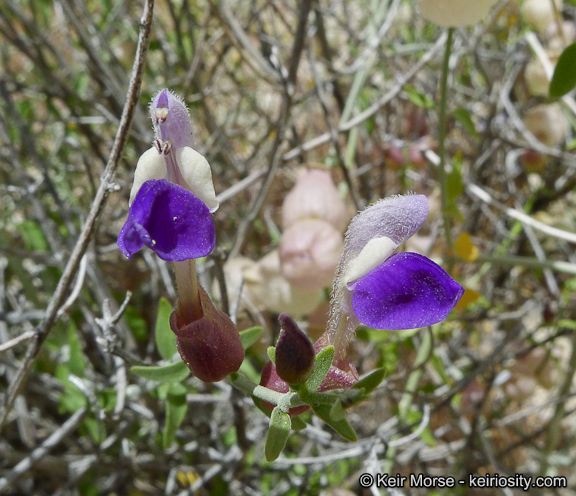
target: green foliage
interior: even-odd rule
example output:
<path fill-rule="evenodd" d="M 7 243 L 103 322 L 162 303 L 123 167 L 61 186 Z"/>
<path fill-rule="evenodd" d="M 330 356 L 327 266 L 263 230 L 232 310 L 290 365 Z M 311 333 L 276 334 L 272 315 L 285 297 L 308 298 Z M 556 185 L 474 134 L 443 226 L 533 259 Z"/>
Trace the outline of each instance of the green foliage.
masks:
<path fill-rule="evenodd" d="M 310 377 L 308 379 L 305 384 L 307 390 L 312 391 L 316 391 L 326 376 L 332 364 L 334 356 L 334 346 L 328 346 L 319 351 L 316 357 L 314 367 Z"/>
<path fill-rule="evenodd" d="M 180 382 L 187 378 L 190 375 L 190 371 L 186 365 L 181 360 L 164 366 L 133 366 L 129 369 L 137 375 L 150 380 L 166 383 L 175 383 Z"/>
<path fill-rule="evenodd" d="M 182 423 L 186 415 L 188 407 L 186 400 L 186 394 L 187 390 L 180 384 L 174 383 L 169 386 L 166 398 L 166 417 L 162 440 L 164 449 L 168 449 L 174 442 L 177 430 Z"/>
<path fill-rule="evenodd" d="M 165 298 L 161 298 L 158 307 L 158 313 L 155 328 L 155 339 L 157 348 L 160 355 L 164 360 L 171 360 L 177 351 L 176 335 L 172 331 L 169 324 L 169 318 L 172 311 L 172 306 Z"/>
<path fill-rule="evenodd" d="M 417 90 L 414 86 L 408 84 L 404 86 L 404 91 L 406 91 L 409 100 L 416 105 L 425 109 L 431 110 L 430 109 L 434 108 L 434 103 L 432 99 L 427 95 Z"/>
<path fill-rule="evenodd" d="M 576 43 L 566 47 L 560 56 L 554 70 L 553 76 L 550 82 L 549 91 L 550 98 L 559 98 L 570 92 L 576 85 Z"/>
<path fill-rule="evenodd" d="M 259 326 L 255 326 L 257 327 L 252 327 L 244 330 L 239 333 L 244 350 L 246 350 L 252 346 L 259 338 L 263 332 L 263 328 Z"/>
<path fill-rule="evenodd" d="M 25 220 L 20 223 L 16 224 L 16 226 L 24 241 L 26 248 L 31 251 L 45 251 L 50 249 L 42 229 L 38 224 L 39 223 L 29 220 Z"/>
<path fill-rule="evenodd" d="M 458 121 L 469 134 L 474 137 L 478 137 L 478 133 L 476 129 L 475 125 L 470 114 L 465 108 L 459 107 L 453 113 L 454 118 Z"/>
<path fill-rule="evenodd" d="M 271 462 L 277 459 L 287 442 L 291 428 L 291 422 L 289 414 L 281 410 L 280 406 L 276 406 L 273 410 L 270 419 L 270 424 L 265 447 L 265 454 L 267 461 Z"/>

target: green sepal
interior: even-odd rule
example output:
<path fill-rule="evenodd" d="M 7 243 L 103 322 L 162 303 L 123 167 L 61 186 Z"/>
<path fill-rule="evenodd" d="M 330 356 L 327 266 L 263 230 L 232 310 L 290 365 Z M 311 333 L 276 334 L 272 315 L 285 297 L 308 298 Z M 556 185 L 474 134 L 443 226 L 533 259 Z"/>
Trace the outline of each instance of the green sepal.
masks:
<path fill-rule="evenodd" d="M 129 369 L 135 374 L 150 380 L 166 383 L 175 383 L 180 382 L 185 379 L 190 375 L 190 371 L 186 365 L 181 361 L 179 361 L 165 366 L 133 366 Z"/>
<path fill-rule="evenodd" d="M 268 356 L 273 364 L 275 365 L 276 358 L 275 356 L 276 348 L 272 346 L 270 346 L 267 348 L 267 352 Z"/>
<path fill-rule="evenodd" d="M 549 95 L 553 98 L 559 98 L 570 92 L 576 86 L 576 43 L 568 46 L 562 53 L 557 61 L 549 87 Z"/>
<path fill-rule="evenodd" d="M 256 342 L 263 332 L 263 328 L 259 326 L 256 326 L 239 332 L 243 348 L 246 350 Z"/>
<path fill-rule="evenodd" d="M 333 362 L 335 351 L 332 345 L 322 349 L 317 353 L 313 370 L 309 378 L 305 384 L 308 391 L 316 391 L 326 376 Z"/>
<path fill-rule="evenodd" d="M 370 393 L 379 386 L 386 376 L 386 368 L 378 368 L 373 371 L 365 377 L 357 382 L 351 387 L 354 389 L 363 389 L 366 394 Z"/>
<path fill-rule="evenodd" d="M 157 348 L 159 353 L 164 360 L 171 360 L 173 356 L 177 353 L 177 349 L 176 336 L 170 327 L 169 321 L 172 310 L 172 305 L 165 298 L 161 298 L 158 307 L 158 313 L 155 326 L 155 339 Z"/>
<path fill-rule="evenodd" d="M 291 420 L 289 414 L 283 411 L 277 405 L 272 412 L 270 419 L 270 426 L 265 447 L 265 454 L 267 461 L 271 462 L 277 459 L 285 446 L 291 430 Z"/>
<path fill-rule="evenodd" d="M 348 440 L 353 442 L 357 441 L 357 435 L 352 427 L 345 418 L 338 420 L 334 420 L 331 416 L 333 405 L 327 404 L 319 404 L 312 407 L 313 412 L 322 420 L 343 437 Z"/>

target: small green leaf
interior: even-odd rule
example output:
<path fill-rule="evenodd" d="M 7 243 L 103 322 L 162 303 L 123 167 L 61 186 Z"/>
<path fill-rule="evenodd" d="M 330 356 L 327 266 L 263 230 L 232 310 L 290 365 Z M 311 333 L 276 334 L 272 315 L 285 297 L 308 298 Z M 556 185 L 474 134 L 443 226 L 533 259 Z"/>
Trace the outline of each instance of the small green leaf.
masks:
<path fill-rule="evenodd" d="M 163 433 L 163 445 L 164 449 L 168 449 L 174 443 L 176 432 L 182 423 L 186 415 L 188 406 L 186 400 L 186 394 L 174 394 L 168 393 L 166 400 L 166 421 Z"/>
<path fill-rule="evenodd" d="M 549 95 L 553 98 L 559 98 L 570 92 L 576 85 L 576 42 L 566 48 L 560 56 L 556 65 L 549 87 Z"/>
<path fill-rule="evenodd" d="M 301 418 L 301 417 L 297 416 L 291 418 L 291 426 L 292 430 L 301 430 L 306 429 L 307 425 L 305 421 Z"/>
<path fill-rule="evenodd" d="M 265 454 L 267 461 L 271 462 L 277 459 L 285 446 L 291 429 L 291 420 L 289 414 L 282 411 L 277 405 L 272 412 L 270 419 L 270 426 L 265 447 Z"/>
<path fill-rule="evenodd" d="M 474 123 L 469 112 L 465 109 L 459 106 L 453 113 L 454 118 L 459 122 L 468 133 L 474 137 L 479 137 Z"/>
<path fill-rule="evenodd" d="M 414 87 L 408 84 L 404 86 L 404 90 L 406 91 L 408 98 L 411 102 L 418 106 L 429 110 L 434 107 L 434 102 L 429 96 L 424 94 L 420 92 Z"/>
<path fill-rule="evenodd" d="M 169 322 L 170 315 L 172 311 L 172 305 L 165 298 L 161 298 L 158 307 L 158 313 L 155 328 L 155 337 L 156 343 L 159 353 L 164 360 L 170 360 L 177 351 L 176 336 L 170 327 Z"/>
<path fill-rule="evenodd" d="M 364 393 L 369 393 L 375 389 L 384 379 L 386 375 L 386 369 L 382 368 L 378 368 L 356 383 L 351 388 L 358 389 L 364 389 Z"/>
<path fill-rule="evenodd" d="M 343 437 L 350 441 L 357 441 L 357 435 L 352 427 L 345 418 L 338 420 L 334 420 L 331 416 L 333 405 L 327 404 L 319 404 L 321 405 L 311 406 L 315 414 L 328 425 Z"/>
<path fill-rule="evenodd" d="M 138 375 L 147 379 L 167 383 L 171 383 L 180 382 L 188 377 L 190 373 L 190 369 L 181 361 L 180 361 L 164 366 L 132 366 L 130 370 L 137 375 Z"/>
<path fill-rule="evenodd" d="M 239 333 L 243 348 L 246 350 L 256 342 L 261 335 L 263 331 L 263 327 L 256 326 L 242 331 Z"/>
<path fill-rule="evenodd" d="M 267 349 L 267 353 L 270 359 L 274 365 L 276 360 L 275 355 L 276 350 L 275 347 L 271 346 L 270 345 Z"/>
<path fill-rule="evenodd" d="M 306 388 L 310 391 L 316 391 L 326 376 L 332 364 L 335 352 L 333 346 L 329 346 L 319 351 L 316 357 L 314 367 L 311 375 L 306 382 Z"/>
<path fill-rule="evenodd" d="M 345 418 L 345 415 L 344 410 L 342 406 L 342 403 L 338 398 L 333 404 L 330 411 L 330 418 L 334 421 L 340 421 Z"/>
<path fill-rule="evenodd" d="M 422 337 L 422 340 L 418 348 L 418 352 L 413 367 L 415 369 L 421 366 L 430 359 L 432 344 L 433 344 L 432 333 L 430 332 L 425 332 Z"/>

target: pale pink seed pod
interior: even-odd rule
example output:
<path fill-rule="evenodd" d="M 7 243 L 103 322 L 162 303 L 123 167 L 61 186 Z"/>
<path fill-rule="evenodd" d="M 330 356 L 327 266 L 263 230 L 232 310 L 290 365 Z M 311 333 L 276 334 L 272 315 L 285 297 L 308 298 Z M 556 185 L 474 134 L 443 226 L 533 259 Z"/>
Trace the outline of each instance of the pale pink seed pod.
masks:
<path fill-rule="evenodd" d="M 535 58 L 527 64 L 524 72 L 524 76 L 528 90 L 531 96 L 548 96 L 549 90 L 549 80 L 542 62 L 539 59 Z"/>
<path fill-rule="evenodd" d="M 555 147 L 559 145 L 563 142 L 568 131 L 569 125 L 560 105 L 556 103 L 551 104 L 538 105 L 530 109 L 524 116 L 524 124 L 529 131 L 541 142 L 550 147 Z"/>
<path fill-rule="evenodd" d="M 322 294 L 320 290 L 310 290 L 300 289 L 290 284 L 282 274 L 278 250 L 273 250 L 252 266 L 244 268 L 242 272 L 244 280 L 244 290 L 248 292 L 256 308 L 276 313 L 286 312 L 294 316 L 301 316 L 310 314 L 318 306 L 321 301 Z"/>
<path fill-rule="evenodd" d="M 307 218 L 319 219 L 327 222 L 333 226 L 340 232 L 344 231 L 350 219 L 346 205 L 340 197 L 329 171 L 313 168 L 300 170 L 294 187 L 286 196 L 282 208 L 282 225 L 285 230 L 298 221 Z"/>
<path fill-rule="evenodd" d="M 490 8 L 495 4 L 497 0 L 417 0 L 421 15 L 428 20 L 440 26 L 447 27 L 459 27 L 471 25 L 476 23 L 486 16 Z"/>
<path fill-rule="evenodd" d="M 521 7 L 522 14 L 526 22 L 534 25 L 539 32 L 544 33 L 552 22 L 554 22 L 554 9 L 550 0 L 525 0 Z M 562 0 L 555 0 L 556 7 L 560 13 L 562 9 Z"/>
<path fill-rule="evenodd" d="M 293 224 L 283 233 L 279 248 L 281 267 L 283 276 L 294 286 L 300 289 L 317 290 L 331 285 L 335 275 L 335 271 L 343 250 L 343 236 L 337 229 L 327 222 L 313 219 L 306 219 Z"/>

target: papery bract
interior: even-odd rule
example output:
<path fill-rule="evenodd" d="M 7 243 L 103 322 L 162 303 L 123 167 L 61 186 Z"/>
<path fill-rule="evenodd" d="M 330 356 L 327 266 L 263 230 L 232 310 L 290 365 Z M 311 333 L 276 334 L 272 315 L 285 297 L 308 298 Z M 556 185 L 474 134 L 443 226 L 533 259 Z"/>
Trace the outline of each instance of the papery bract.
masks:
<path fill-rule="evenodd" d="M 118 247 L 129 258 L 145 245 L 157 253 L 160 258 L 169 261 L 179 261 L 206 256 L 213 250 L 215 243 L 215 229 L 209 210 L 203 202 L 189 191 L 164 179 L 146 181 L 135 198 L 129 211 L 128 217 L 118 237 Z"/>
<path fill-rule="evenodd" d="M 278 250 L 280 258 L 282 273 L 289 282 L 297 288 L 307 290 L 318 290 L 331 285 L 337 265 L 343 250 L 343 235 L 328 222 L 316 219 L 306 219 L 297 222 L 284 231 Z"/>
<path fill-rule="evenodd" d="M 329 171 L 316 168 L 299 170 L 296 183 L 291 191 L 286 195 L 282 207 L 282 228 L 287 229 L 299 221 L 305 219 L 314 219 L 326 221 L 330 224 L 339 232 L 343 232 L 350 218 L 346 204 L 340 197 Z"/>
<path fill-rule="evenodd" d="M 247 293 L 256 307 L 260 309 L 265 309 L 271 312 L 280 313 L 284 312 L 298 316 L 306 315 L 312 312 L 320 303 L 322 295 L 321 290 L 312 290 L 300 289 L 290 284 L 282 275 L 278 250 L 273 250 L 258 261 L 246 266 L 242 272 Z"/>
<path fill-rule="evenodd" d="M 223 379 L 240 368 L 244 358 L 244 351 L 237 328 L 225 313 L 215 308 L 210 298 L 203 288 L 198 286 L 202 317 L 192 322 L 181 322 L 177 310 L 170 315 L 170 327 L 176 335 L 178 350 L 184 362 L 195 376 L 205 382 L 216 382 Z"/>
<path fill-rule="evenodd" d="M 480 21 L 487 14 L 489 10 L 498 0 L 417 0 L 422 16 L 434 23 L 444 27 L 460 27 L 470 25 Z"/>

